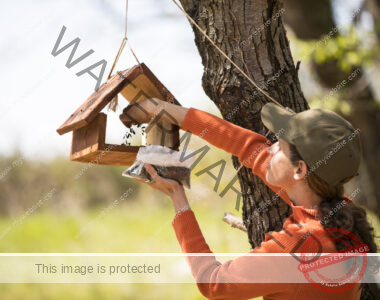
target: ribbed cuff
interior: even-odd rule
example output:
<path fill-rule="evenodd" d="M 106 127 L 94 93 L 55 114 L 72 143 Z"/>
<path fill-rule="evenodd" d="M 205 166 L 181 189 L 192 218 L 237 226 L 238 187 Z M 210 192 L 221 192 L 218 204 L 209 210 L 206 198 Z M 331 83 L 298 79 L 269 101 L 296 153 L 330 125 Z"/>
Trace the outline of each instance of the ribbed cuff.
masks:
<path fill-rule="evenodd" d="M 197 223 L 194 212 L 190 208 L 183 211 L 178 212 L 174 217 L 172 223 L 172 224 L 175 229 L 180 227 L 180 225 L 181 223 L 194 222 L 194 219 Z"/>
<path fill-rule="evenodd" d="M 172 223 L 174 229 L 178 240 L 184 253 L 211 253 L 211 252 L 203 236 L 200 228 L 195 216 L 194 212 L 191 210 L 187 210 L 177 214 L 174 219 Z"/>

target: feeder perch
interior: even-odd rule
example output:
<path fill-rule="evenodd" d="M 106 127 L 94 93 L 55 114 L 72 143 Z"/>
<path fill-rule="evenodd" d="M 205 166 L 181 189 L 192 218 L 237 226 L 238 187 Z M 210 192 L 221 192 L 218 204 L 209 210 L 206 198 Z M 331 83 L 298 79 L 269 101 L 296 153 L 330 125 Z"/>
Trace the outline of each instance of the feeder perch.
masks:
<path fill-rule="evenodd" d="M 130 103 L 134 103 L 151 98 L 157 98 L 173 104 L 180 105 L 180 104 L 143 62 L 129 69 L 119 72 L 114 75 L 95 92 L 56 130 L 60 135 L 73 131 L 70 160 L 82 162 L 90 162 L 95 161 L 99 164 L 105 165 L 126 166 L 132 165 L 136 158 L 137 153 L 140 147 L 145 145 L 137 146 L 105 144 L 107 115 L 101 112 L 104 107 L 119 93 Z M 155 144 L 165 146 L 177 151 L 179 146 L 179 127 L 172 124 L 164 120 L 156 123 L 146 134 L 146 145 Z M 165 140 L 161 142 L 163 133 L 158 124 L 167 129 L 165 133 Z M 167 130 L 173 132 L 168 134 Z"/>

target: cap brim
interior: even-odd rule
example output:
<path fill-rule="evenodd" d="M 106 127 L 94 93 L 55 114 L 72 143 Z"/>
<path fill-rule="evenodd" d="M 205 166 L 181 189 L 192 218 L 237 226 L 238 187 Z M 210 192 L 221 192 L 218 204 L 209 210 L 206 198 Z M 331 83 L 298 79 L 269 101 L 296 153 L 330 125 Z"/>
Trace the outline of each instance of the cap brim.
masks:
<path fill-rule="evenodd" d="M 261 113 L 261 118 L 264 125 L 273 133 L 277 136 L 285 140 L 290 143 L 292 142 L 292 137 L 290 127 L 290 119 L 296 114 L 276 104 L 272 103 L 268 103 L 263 106 Z"/>

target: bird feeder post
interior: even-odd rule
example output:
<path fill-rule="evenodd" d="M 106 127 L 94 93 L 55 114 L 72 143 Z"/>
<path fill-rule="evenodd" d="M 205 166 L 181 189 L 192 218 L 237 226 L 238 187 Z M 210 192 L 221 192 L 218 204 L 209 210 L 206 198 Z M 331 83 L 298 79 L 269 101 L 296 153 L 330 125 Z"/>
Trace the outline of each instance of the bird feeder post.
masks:
<path fill-rule="evenodd" d="M 149 132 L 146 133 L 146 145 L 159 145 L 168 147 L 172 149 L 176 148 L 178 141 L 177 133 L 176 128 L 177 126 L 173 125 L 169 122 L 165 120 L 161 120 L 163 121 L 158 121 L 150 128 Z M 179 149 L 174 149 L 177 150 Z"/>

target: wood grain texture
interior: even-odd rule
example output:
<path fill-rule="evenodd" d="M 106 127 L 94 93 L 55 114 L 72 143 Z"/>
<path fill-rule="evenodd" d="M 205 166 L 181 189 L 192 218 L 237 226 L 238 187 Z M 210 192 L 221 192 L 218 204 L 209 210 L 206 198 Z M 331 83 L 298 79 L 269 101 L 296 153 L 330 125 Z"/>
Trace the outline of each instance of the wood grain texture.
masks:
<path fill-rule="evenodd" d="M 61 126 L 56 130 L 60 135 L 82 127 L 88 125 L 105 106 L 128 84 L 136 78 L 141 72 L 141 68 L 138 66 L 134 66 L 133 68 L 120 72 L 123 75 L 116 74 L 108 81 L 101 86 L 98 91 L 94 92 Z"/>
<path fill-rule="evenodd" d="M 73 131 L 70 160 L 75 161 L 100 164 L 104 165 L 127 166 L 133 164 L 140 146 L 113 145 L 105 143 L 107 119 L 107 115 L 100 112 L 119 92 L 129 101 L 134 103 L 149 98 L 158 98 L 164 101 L 179 105 L 179 103 L 170 92 L 158 79 L 150 70 L 144 63 L 137 65 L 132 68 L 116 74 L 105 84 L 101 86 L 98 92 L 93 93 L 57 131 L 61 134 L 71 131 Z M 179 146 L 179 127 L 171 124 L 165 121 L 162 121 L 153 126 L 147 134 L 147 145 L 153 144 L 166 146 L 174 150 L 178 150 Z M 161 130 L 160 126 L 164 127 L 166 131 Z"/>
<path fill-rule="evenodd" d="M 73 134 L 71 151 L 70 160 L 104 165 L 127 166 L 133 164 L 140 146 L 113 145 L 105 143 L 107 115 L 103 113 L 99 113 L 91 123 L 87 126 L 74 130 Z"/>
<path fill-rule="evenodd" d="M 126 100 L 132 104 L 139 101 L 146 99 L 157 98 L 177 105 L 181 105 L 180 104 L 170 91 L 165 87 L 147 66 L 143 63 L 141 63 L 140 67 L 141 72 L 134 78 L 130 78 L 132 84 L 124 87 L 121 91 L 121 93 Z"/>
<path fill-rule="evenodd" d="M 87 126 L 77 129 L 73 131 L 71 153 L 74 154 L 79 152 L 90 147 L 97 149 L 103 147 L 105 140 L 106 126 L 107 116 L 103 113 L 99 113 L 91 123 Z"/>
<path fill-rule="evenodd" d="M 133 164 L 136 158 L 138 150 L 141 146 L 132 146 L 116 145 L 106 144 L 104 148 L 102 149 L 89 148 L 75 154 L 70 157 L 71 161 L 75 161 L 89 163 L 102 165 L 123 166 L 129 166 Z"/>

